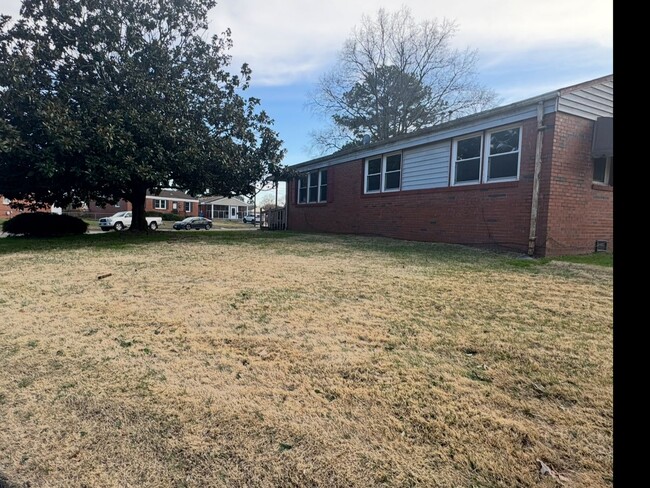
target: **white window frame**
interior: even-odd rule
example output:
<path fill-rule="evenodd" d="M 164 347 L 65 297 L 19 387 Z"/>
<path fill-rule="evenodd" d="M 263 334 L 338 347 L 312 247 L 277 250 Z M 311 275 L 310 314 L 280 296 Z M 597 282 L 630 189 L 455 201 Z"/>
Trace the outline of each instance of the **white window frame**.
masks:
<path fill-rule="evenodd" d="M 373 194 L 382 193 L 399 192 L 402 188 L 402 177 L 404 161 L 403 151 L 395 151 L 388 153 L 369 157 L 364 160 L 364 194 Z M 399 154 L 400 158 L 400 167 L 399 171 L 390 171 L 387 173 L 392 173 L 399 172 L 399 187 L 397 188 L 386 189 L 386 174 L 387 158 L 391 157 Z M 373 173 L 373 175 L 379 174 L 380 178 L 379 188 L 376 190 L 368 190 L 368 176 L 369 162 L 380 159 L 380 169 L 379 173 Z"/>
<path fill-rule="evenodd" d="M 381 178 L 381 183 L 380 187 L 382 192 L 395 192 L 401 190 L 402 179 L 403 161 L 403 156 L 401 150 L 396 152 L 390 153 L 383 155 L 382 159 Z M 388 157 L 399 155 L 400 157 L 399 181 L 399 186 L 396 188 L 386 189 L 385 184 L 386 186 L 387 162 Z M 387 173 L 394 173 L 398 171 L 391 171 Z"/>
<path fill-rule="evenodd" d="M 484 151 L 483 146 L 485 139 L 484 135 L 482 132 L 474 133 L 452 139 L 452 154 L 451 158 L 452 172 L 452 186 L 463 186 L 480 184 L 481 180 L 483 161 L 483 155 Z M 457 146 L 459 142 L 469 139 L 475 138 L 480 136 L 481 140 L 479 146 L 479 171 L 476 180 L 456 182 L 457 172 Z"/>
<path fill-rule="evenodd" d="M 315 170 L 301 174 L 297 179 L 297 186 L 296 203 L 299 205 L 305 205 L 321 203 L 327 203 L 327 199 L 321 199 L 322 188 L 328 186 L 328 183 L 322 184 L 322 173 L 327 173 L 328 168 Z M 316 201 L 310 201 L 310 191 L 312 188 L 316 188 Z M 306 190 L 306 198 L 304 202 L 300 202 L 300 193 L 302 189 Z M 311 185 L 314 174 L 317 175 L 317 185 Z M 303 177 L 307 179 L 306 187 L 302 187 L 301 180 Z"/>
<path fill-rule="evenodd" d="M 613 156 L 602 158 L 592 158 L 594 165 L 596 159 L 606 159 L 605 168 L 604 181 L 601 181 L 593 179 L 593 170 L 592 173 L 592 183 L 597 185 L 606 186 L 612 186 L 610 182 L 611 182 L 611 173 L 613 161 Z"/>
<path fill-rule="evenodd" d="M 167 210 L 167 200 L 165 199 L 154 199 L 154 209 L 159 210 Z"/>
<path fill-rule="evenodd" d="M 364 162 L 364 194 L 372 194 L 381 193 L 383 185 L 383 175 L 382 171 L 383 167 L 383 159 L 381 155 L 377 155 L 370 157 L 366 158 Z M 369 162 L 379 159 L 380 163 L 379 173 L 373 173 L 373 175 L 379 174 L 380 179 L 379 186 L 378 190 L 368 190 L 368 175 Z"/>
<path fill-rule="evenodd" d="M 511 125 L 509 126 L 494 128 L 486 131 L 484 139 L 483 160 L 483 183 L 493 183 L 519 181 L 521 162 L 522 138 L 523 129 L 521 125 Z M 517 157 L 517 171 L 516 176 L 510 177 L 496 178 L 488 179 L 489 170 L 490 146 L 490 140 L 493 133 L 509 130 L 511 129 L 519 129 L 519 135 Z M 515 153 L 513 152 L 509 153 L 501 153 L 501 155 Z"/>
<path fill-rule="evenodd" d="M 189 202 L 187 201 L 185 202 L 184 203 L 184 210 L 187 214 L 187 212 L 192 212 L 192 206 L 193 202 Z"/>

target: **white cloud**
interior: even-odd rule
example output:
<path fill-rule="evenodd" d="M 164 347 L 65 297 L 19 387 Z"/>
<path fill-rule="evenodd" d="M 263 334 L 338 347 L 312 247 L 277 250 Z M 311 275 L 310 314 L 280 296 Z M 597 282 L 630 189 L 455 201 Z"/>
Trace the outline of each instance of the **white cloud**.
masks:
<path fill-rule="evenodd" d="M 354 0 L 332 0 L 328 2 L 309 0 L 223 0 L 212 12 L 211 30 L 218 33 L 228 27 L 232 29 L 234 44 L 232 52 L 236 63 L 248 62 L 254 70 L 256 83 L 266 84 L 289 83 L 317 77 L 334 58 L 355 25 L 359 24 L 362 14 L 374 15 L 380 6 L 390 10 L 399 9 L 402 4 L 409 6 L 416 18 L 444 18 L 455 19 L 459 28 L 456 38 L 456 46 L 477 48 L 483 60 L 489 63 L 491 58 L 551 45 L 590 44 L 610 49 L 613 43 L 613 0 L 548 0 L 541 2 L 526 0 L 457 0 L 453 2 L 435 3 L 430 0 Z"/>

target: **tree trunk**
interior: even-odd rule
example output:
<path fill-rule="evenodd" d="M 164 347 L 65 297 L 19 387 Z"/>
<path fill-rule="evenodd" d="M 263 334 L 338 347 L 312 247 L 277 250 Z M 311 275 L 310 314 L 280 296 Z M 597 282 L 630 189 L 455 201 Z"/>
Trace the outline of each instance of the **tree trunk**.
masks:
<path fill-rule="evenodd" d="M 148 226 L 146 220 L 145 210 L 146 194 L 146 188 L 138 191 L 134 191 L 131 196 L 132 210 L 132 220 L 130 228 L 131 231 L 148 231 Z"/>

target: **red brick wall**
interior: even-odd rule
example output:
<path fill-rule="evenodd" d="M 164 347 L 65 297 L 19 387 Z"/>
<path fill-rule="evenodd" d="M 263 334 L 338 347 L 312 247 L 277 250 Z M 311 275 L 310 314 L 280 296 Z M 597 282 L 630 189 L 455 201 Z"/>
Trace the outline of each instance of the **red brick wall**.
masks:
<path fill-rule="evenodd" d="M 589 253 L 594 251 L 596 240 L 608 240 L 608 251 L 613 251 L 613 187 L 593 184 L 593 161 L 591 157 L 591 150 L 594 122 L 589 120 L 567 114 L 557 113 L 554 118 L 554 124 L 552 150 L 553 160 L 548 177 L 548 193 L 546 233 L 540 243 L 543 248 L 539 253 L 550 256 L 555 255 Z"/>
<path fill-rule="evenodd" d="M 363 162 L 359 160 L 330 167 L 328 177 L 328 204 L 296 205 L 296 180 L 288 185 L 289 229 L 294 230 L 379 235 L 403 239 L 501 247 L 523 252 L 527 251 L 530 223 L 536 137 L 536 119 L 528 119 L 523 125 L 520 177 L 519 182 L 490 184 L 367 195 L 363 195 Z M 608 250 L 613 250 L 613 189 L 592 184 L 593 168 L 591 153 L 593 121 L 559 113 L 545 115 L 536 244 L 535 254 L 541 256 L 593 252 L 596 240 L 608 240 Z"/>
<path fill-rule="evenodd" d="M 93 201 L 90 202 L 88 206 L 88 212 L 92 214 L 98 218 L 102 217 L 111 216 L 119 212 L 132 210 L 131 203 L 121 199 L 117 206 L 107 204 L 104 208 L 100 207 Z"/>
<path fill-rule="evenodd" d="M 185 202 L 171 199 L 161 198 L 155 198 L 158 199 L 167 199 L 167 209 L 158 209 L 154 208 L 154 199 L 147 198 L 145 202 L 145 211 L 151 211 L 163 213 L 173 213 L 183 217 L 195 216 L 199 216 L 199 201 L 192 202 L 192 212 L 185 212 Z M 174 211 L 173 206 L 174 201 L 177 203 L 177 211 Z"/>
<path fill-rule="evenodd" d="M 527 250 L 529 233 L 536 134 L 536 119 L 529 119 L 523 123 L 520 181 L 516 182 L 483 184 L 467 186 L 367 195 L 363 195 L 363 163 L 360 159 L 329 168 L 328 181 L 328 204 L 296 205 L 296 180 L 288 184 L 289 220 L 288 228 L 292 230 L 379 235 L 403 239 L 501 247 L 523 252 Z"/>

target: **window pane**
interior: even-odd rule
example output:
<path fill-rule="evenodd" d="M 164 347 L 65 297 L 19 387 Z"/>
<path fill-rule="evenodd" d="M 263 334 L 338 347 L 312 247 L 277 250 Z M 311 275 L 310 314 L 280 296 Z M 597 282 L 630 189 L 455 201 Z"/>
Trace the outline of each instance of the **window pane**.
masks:
<path fill-rule="evenodd" d="M 397 171 L 401 169 L 401 154 L 397 154 L 387 157 L 386 162 L 386 167 L 385 171 L 387 172 L 392 171 Z"/>
<path fill-rule="evenodd" d="M 327 201 L 327 186 L 321 186 L 320 189 L 320 196 L 319 201 Z"/>
<path fill-rule="evenodd" d="M 318 177 L 319 173 L 318 172 L 314 172 L 309 174 L 309 185 L 310 187 L 314 187 L 318 186 Z"/>
<path fill-rule="evenodd" d="M 489 158 L 488 179 L 508 178 L 517 177 L 518 159 L 518 153 L 512 153 L 499 156 L 493 156 Z"/>
<path fill-rule="evenodd" d="M 322 185 L 326 185 L 327 183 L 327 170 L 322 170 L 320 173 L 321 177 L 320 184 Z"/>
<path fill-rule="evenodd" d="M 400 185 L 400 178 L 401 172 L 394 172 L 390 173 L 385 173 L 385 190 L 394 189 L 399 189 Z"/>
<path fill-rule="evenodd" d="M 471 138 L 462 140 L 457 142 L 457 150 L 456 159 L 457 161 L 462 160 L 474 158 L 479 158 L 481 149 L 481 136 L 477 136 Z"/>
<path fill-rule="evenodd" d="M 603 183 L 605 183 L 606 167 L 606 158 L 595 158 L 594 161 L 594 168 L 593 181 Z"/>
<path fill-rule="evenodd" d="M 367 186 L 366 191 L 370 192 L 373 191 L 379 191 L 380 189 L 380 175 L 376 174 L 378 175 L 374 175 L 368 176 L 367 181 Z"/>
<path fill-rule="evenodd" d="M 318 187 L 310 187 L 309 190 L 309 202 L 315 202 L 317 201 L 318 193 Z"/>
<path fill-rule="evenodd" d="M 374 159 L 368 161 L 368 172 L 367 170 L 368 175 L 375 174 L 377 174 L 381 172 L 381 159 Z"/>
<path fill-rule="evenodd" d="M 305 187 L 301 187 L 298 194 L 298 203 L 306 203 L 307 195 L 307 188 Z"/>
<path fill-rule="evenodd" d="M 507 153 L 519 150 L 519 128 L 516 128 L 492 133 L 490 136 L 490 155 Z"/>
<path fill-rule="evenodd" d="M 456 163 L 456 182 L 478 181 L 479 177 L 479 158 L 469 160 L 465 161 L 460 161 Z"/>

